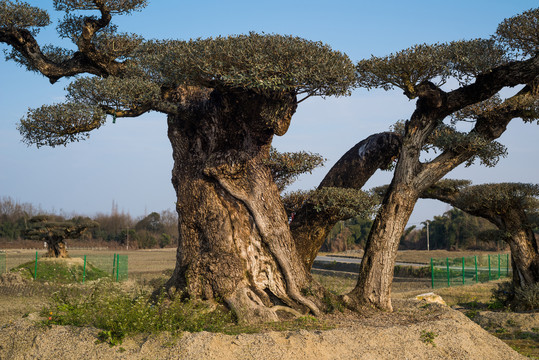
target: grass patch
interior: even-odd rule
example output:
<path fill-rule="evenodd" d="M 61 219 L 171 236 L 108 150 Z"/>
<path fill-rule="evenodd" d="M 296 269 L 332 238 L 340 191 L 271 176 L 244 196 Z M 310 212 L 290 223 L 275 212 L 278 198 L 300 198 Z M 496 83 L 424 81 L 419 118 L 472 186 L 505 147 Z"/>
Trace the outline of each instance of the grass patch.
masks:
<path fill-rule="evenodd" d="M 71 289 L 62 289 L 53 295 L 50 305 L 43 308 L 41 315 L 45 317 L 44 325 L 53 325 L 91 326 L 101 330 L 98 336 L 99 340 L 114 345 L 120 344 L 125 336 L 138 333 L 154 333 L 162 331 L 169 331 L 175 334 L 183 331 L 196 332 L 204 331 L 223 332 L 226 328 L 235 324 L 233 314 L 222 309 L 202 302 L 186 302 L 179 299 L 171 300 L 161 297 L 154 302 L 150 302 L 150 293 L 139 290 L 131 292 L 123 290 L 110 281 L 106 279 L 96 282 L 85 297 Z"/>
<path fill-rule="evenodd" d="M 150 301 L 150 291 L 146 291 L 139 288 L 128 291 L 122 289 L 118 284 L 107 279 L 103 279 L 96 282 L 90 287 L 63 287 L 52 295 L 50 303 L 41 310 L 41 314 L 44 318 L 43 324 L 47 326 L 54 325 L 91 326 L 100 330 L 98 334 L 98 342 L 105 342 L 112 346 L 121 344 L 126 336 L 143 333 L 148 334 L 166 331 L 175 336 L 184 331 L 191 332 L 209 331 L 234 335 L 242 333 L 254 333 L 268 331 L 290 331 L 302 329 L 309 330 L 324 330 L 333 328 L 324 321 L 312 316 L 304 316 L 289 320 L 252 325 L 239 325 L 233 313 L 218 305 L 206 302 L 184 301 L 179 298 L 171 299 L 163 296 L 154 301 Z"/>
<path fill-rule="evenodd" d="M 420 338 L 425 344 L 429 344 L 433 346 L 434 347 L 436 347 L 434 340 L 438 335 L 435 333 L 431 331 L 422 330 L 421 333 Z"/>
<path fill-rule="evenodd" d="M 352 290 L 357 282 L 357 278 L 348 278 L 344 277 L 323 275 L 317 274 L 313 274 L 313 278 L 329 291 L 335 294 L 340 295 L 345 294 Z"/>
<path fill-rule="evenodd" d="M 82 260 L 77 258 L 73 259 L 49 259 L 43 258 L 38 260 L 36 269 L 35 261 L 26 262 L 18 266 L 12 270 L 17 272 L 27 279 L 34 279 L 35 274 L 37 274 L 35 279 L 39 281 L 47 281 L 64 284 L 71 283 L 82 282 L 84 273 L 84 268 Z M 86 263 L 86 271 L 85 280 L 89 281 L 111 276 L 110 274 L 94 266 L 90 263 Z"/>

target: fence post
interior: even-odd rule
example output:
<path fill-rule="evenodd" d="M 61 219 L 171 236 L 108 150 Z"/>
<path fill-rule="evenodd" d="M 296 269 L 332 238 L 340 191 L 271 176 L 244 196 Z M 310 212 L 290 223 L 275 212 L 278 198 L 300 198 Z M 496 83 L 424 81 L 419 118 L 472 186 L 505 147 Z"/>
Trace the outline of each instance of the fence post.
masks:
<path fill-rule="evenodd" d="M 34 280 L 36 280 L 37 276 L 37 269 L 38 255 L 38 251 L 36 251 L 35 263 L 34 276 Z"/>
<path fill-rule="evenodd" d="M 476 283 L 478 283 L 478 274 L 477 259 L 477 255 L 474 256 L 475 264 L 475 273 Z"/>
<path fill-rule="evenodd" d="M 465 284 L 465 257 L 462 257 L 462 280 L 464 286 Z"/>
<path fill-rule="evenodd" d="M 114 277 L 116 266 L 117 266 L 116 263 L 116 253 L 114 253 L 113 256 L 113 263 L 112 272 L 111 276 L 112 274 L 112 278 L 114 281 Z"/>
<path fill-rule="evenodd" d="M 431 271 L 431 285 L 432 289 L 436 288 L 434 286 L 434 271 L 433 262 L 433 258 L 430 259 Z"/>
<path fill-rule="evenodd" d="M 500 279 L 501 273 L 500 275 L 501 268 L 501 264 L 500 262 L 501 258 L 501 254 L 498 254 L 498 279 Z"/>
<path fill-rule="evenodd" d="M 86 273 L 86 255 L 84 255 L 84 260 L 83 271 L 83 275 L 82 282 L 84 285 Z"/>
<path fill-rule="evenodd" d="M 506 254 L 506 276 L 509 277 L 509 254 Z M 7 264 L 7 261 L 6 262 Z"/>
<path fill-rule="evenodd" d="M 448 287 L 450 287 L 450 275 L 449 260 L 447 256 L 446 259 L 446 265 L 447 275 L 447 279 Z"/>
<path fill-rule="evenodd" d="M 120 254 L 117 254 L 116 269 L 116 282 L 118 282 L 119 276 L 119 268 Z"/>
<path fill-rule="evenodd" d="M 490 257 L 490 253 L 488 256 L 488 262 L 489 278 L 489 282 L 491 279 L 491 266 Z"/>

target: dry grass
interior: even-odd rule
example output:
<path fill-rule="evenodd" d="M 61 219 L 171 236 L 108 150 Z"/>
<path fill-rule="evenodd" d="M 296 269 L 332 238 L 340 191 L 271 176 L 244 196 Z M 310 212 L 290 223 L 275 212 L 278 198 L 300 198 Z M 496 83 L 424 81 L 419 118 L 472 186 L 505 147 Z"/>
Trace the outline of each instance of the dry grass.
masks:
<path fill-rule="evenodd" d="M 467 257 L 482 254 L 480 255 L 507 253 L 502 251 L 498 252 L 478 251 L 458 251 L 436 250 L 427 251 L 425 250 L 404 250 L 398 252 L 397 257 L 397 261 L 402 262 L 421 263 L 426 264 L 430 264 L 430 258 L 445 258 L 447 257 L 452 258 Z"/>

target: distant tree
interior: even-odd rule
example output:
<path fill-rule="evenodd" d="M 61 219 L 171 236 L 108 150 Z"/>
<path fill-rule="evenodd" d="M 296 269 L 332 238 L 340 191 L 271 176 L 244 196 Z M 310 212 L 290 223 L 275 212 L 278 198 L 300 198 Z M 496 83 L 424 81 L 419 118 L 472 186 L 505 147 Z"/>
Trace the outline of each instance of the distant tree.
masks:
<path fill-rule="evenodd" d="M 160 233 L 164 231 L 164 226 L 161 221 L 161 217 L 159 213 L 153 212 L 152 212 L 141 220 L 135 225 L 135 229 L 138 230 L 144 230 L 156 233 Z"/>
<path fill-rule="evenodd" d="M 26 239 L 44 241 L 47 245 L 47 257 L 64 258 L 68 257 L 68 254 L 65 243 L 65 239 L 76 239 L 82 236 L 85 231 L 89 228 L 97 226 L 97 224 L 88 218 L 78 217 L 68 220 L 63 220 L 61 217 L 49 215 L 38 215 L 29 219 L 28 227 L 23 234 Z"/>
<path fill-rule="evenodd" d="M 539 282 L 539 253 L 537 241 L 532 229 L 532 224 L 529 220 L 528 212 L 535 212 L 539 207 L 539 185 L 533 184 L 511 183 L 486 184 L 471 186 L 469 181 L 461 180 L 442 180 L 424 192 L 421 197 L 441 200 L 454 206 L 470 214 L 487 219 L 501 230 L 501 237 L 510 246 L 513 269 L 515 287 L 526 287 Z"/>

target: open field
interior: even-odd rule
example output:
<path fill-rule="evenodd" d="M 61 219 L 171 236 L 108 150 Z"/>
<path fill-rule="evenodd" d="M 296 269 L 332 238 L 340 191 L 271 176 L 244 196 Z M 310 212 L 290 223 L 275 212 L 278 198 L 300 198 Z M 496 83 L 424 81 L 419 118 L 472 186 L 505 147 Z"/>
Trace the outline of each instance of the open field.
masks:
<path fill-rule="evenodd" d="M 506 251 L 459 251 L 437 250 L 402 250 L 397 252 L 397 257 L 396 261 L 399 262 L 423 264 L 430 264 L 430 258 L 445 258 L 447 257 L 452 258 L 467 257 L 481 254 L 482 255 L 489 255 L 506 254 L 510 252 Z M 350 251 L 339 253 L 328 253 L 322 252 L 318 255 L 335 256 L 339 256 L 356 257 L 361 258 L 363 255 L 363 250 L 358 251 Z"/>

